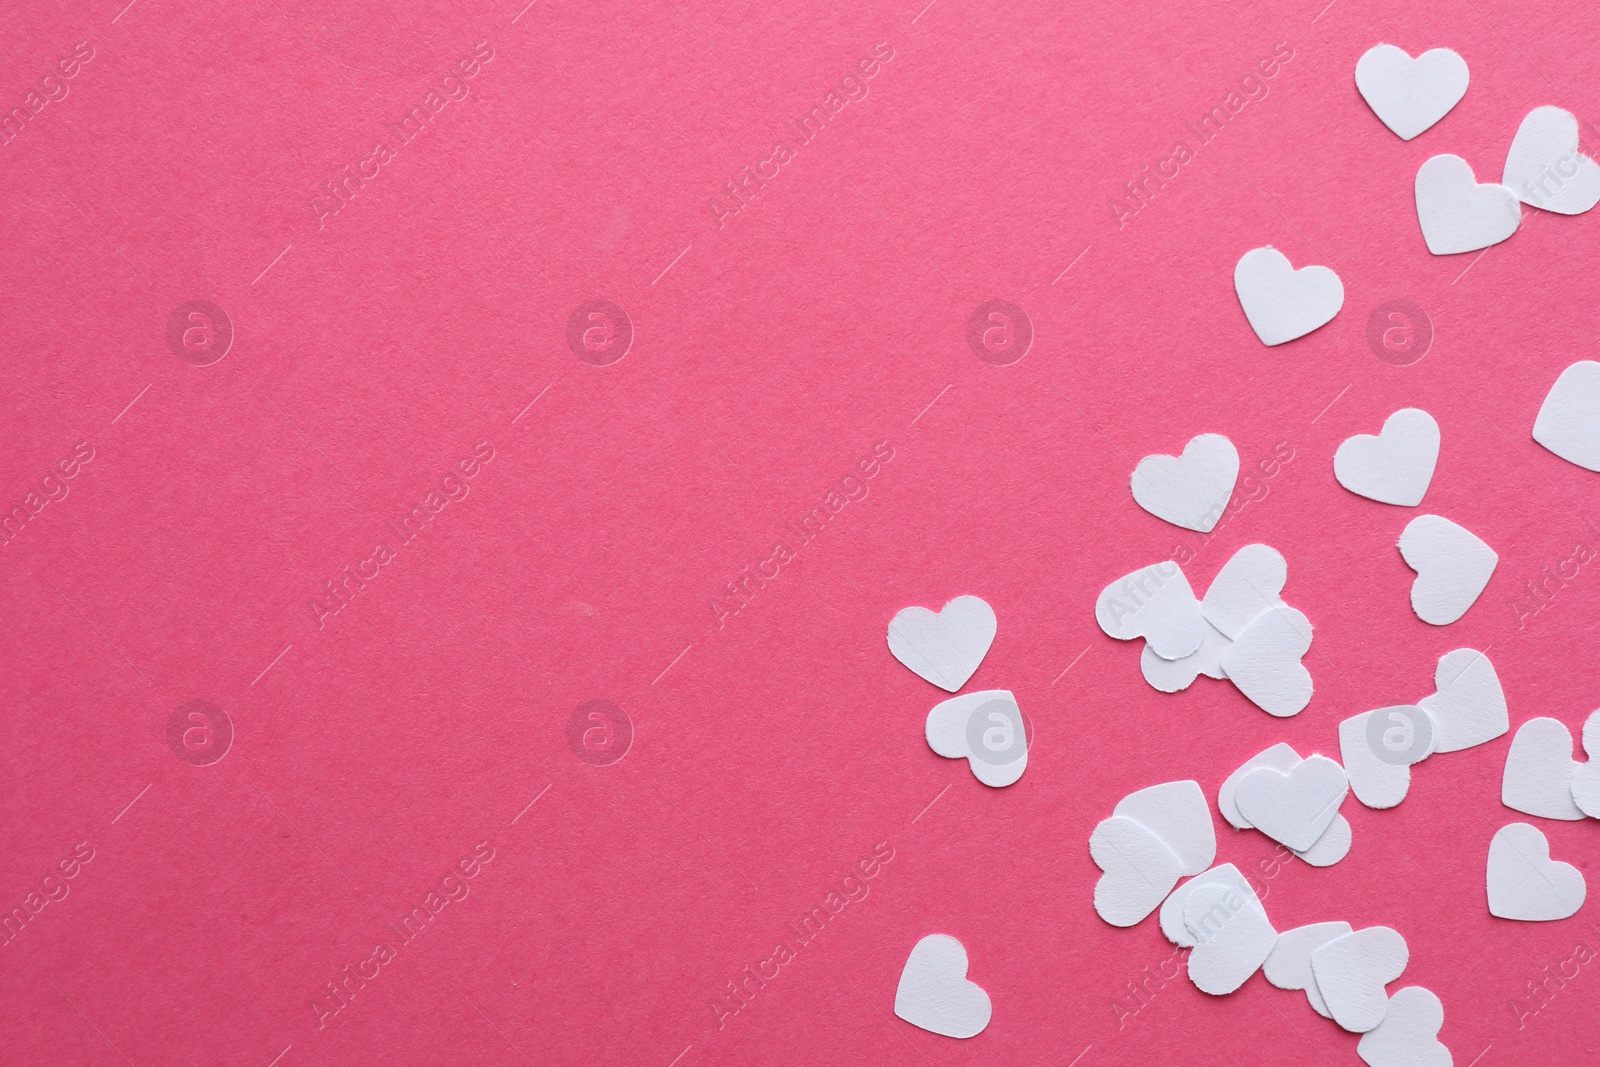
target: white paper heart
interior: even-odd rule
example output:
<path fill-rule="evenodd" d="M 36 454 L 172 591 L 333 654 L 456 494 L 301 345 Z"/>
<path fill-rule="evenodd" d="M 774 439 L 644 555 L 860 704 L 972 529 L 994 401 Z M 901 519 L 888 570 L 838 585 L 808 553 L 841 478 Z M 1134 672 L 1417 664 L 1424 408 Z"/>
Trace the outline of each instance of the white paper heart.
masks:
<path fill-rule="evenodd" d="M 1575 805 L 1589 817 L 1600 819 L 1600 710 L 1588 716 L 1582 734 L 1583 744 L 1588 761 L 1577 768 L 1574 773 L 1571 789 Z"/>
<path fill-rule="evenodd" d="M 1332 1018 L 1344 1029 L 1358 1033 L 1370 1031 L 1382 1021 L 1387 1008 L 1388 997 L 1384 987 L 1399 978 L 1408 963 L 1409 952 L 1404 938 L 1391 928 L 1378 926 L 1359 930 L 1327 942 L 1311 952 L 1311 964 L 1316 983 Z"/>
<path fill-rule="evenodd" d="M 1565 369 L 1553 385 L 1542 404 L 1532 431 L 1535 441 L 1560 458 L 1591 471 L 1600 471 L 1600 362 L 1586 360 L 1574 363 Z"/>
<path fill-rule="evenodd" d="M 1188 900 L 1193 893 L 1206 886 L 1218 885 L 1230 888 L 1244 898 L 1248 907 L 1254 907 L 1264 919 L 1266 914 L 1257 895 L 1248 881 L 1234 864 L 1229 863 L 1213 868 L 1186 882 L 1171 893 L 1161 905 L 1159 921 L 1162 932 L 1174 945 L 1192 949 L 1197 942 L 1185 924 L 1184 915 Z"/>
<path fill-rule="evenodd" d="M 1530 824 L 1519 822 L 1504 826 L 1491 841 L 1487 862 L 1487 892 L 1490 912 L 1500 918 L 1522 921 L 1552 921 L 1564 919 L 1576 914 L 1586 898 L 1586 883 L 1582 874 L 1574 865 L 1551 859 L 1548 840 L 1542 831 Z"/>
<path fill-rule="evenodd" d="M 1370 1067 L 1452 1067 L 1453 1058 L 1449 1050 L 1436 1039 L 1444 1020 L 1443 1006 L 1438 997 L 1426 988 L 1413 986 L 1401 989 L 1389 1000 L 1382 1023 L 1362 1036 L 1357 1045 L 1358 1056 Z"/>
<path fill-rule="evenodd" d="M 1341 757 L 1351 788 L 1360 803 L 1373 809 L 1387 809 L 1398 805 L 1407 794 L 1411 780 L 1411 756 L 1416 743 L 1416 720 L 1408 712 L 1415 712 L 1424 724 L 1432 722 L 1419 707 L 1398 706 L 1365 712 L 1342 721 L 1339 728 Z M 1393 752 L 1384 743 L 1385 734 L 1395 737 L 1396 743 Z M 1376 717 L 1379 721 L 1375 728 L 1371 721 Z"/>
<path fill-rule="evenodd" d="M 1308 705 L 1314 691 L 1313 680 L 1301 661 L 1311 645 L 1312 628 L 1308 619 L 1296 609 L 1280 604 L 1258 616 L 1219 657 L 1219 665 L 1230 681 L 1250 700 L 1269 714 L 1279 717 L 1295 716 Z"/>
<path fill-rule="evenodd" d="M 1528 720 L 1518 729 L 1508 752 L 1502 781 L 1502 802 L 1506 806 L 1523 813 L 1556 820 L 1577 821 L 1586 817 L 1573 801 L 1571 784 L 1579 765 L 1572 758 L 1573 747 L 1571 735 L 1564 723 L 1552 718 L 1540 717 Z"/>
<path fill-rule="evenodd" d="M 1545 210 L 1568 215 L 1582 214 L 1600 202 L 1600 165 L 1580 151 L 1578 120 L 1569 112 L 1555 106 L 1541 106 L 1529 112 L 1520 125 L 1507 156 L 1502 181 L 1523 203 Z"/>
<path fill-rule="evenodd" d="M 1512 190 L 1502 185 L 1477 183 L 1470 165 L 1461 157 L 1447 154 L 1435 156 L 1423 163 L 1416 176 L 1414 190 L 1419 222 L 1427 246 L 1433 255 L 1461 254 L 1488 247 L 1505 240 L 1515 233 L 1520 223 L 1520 204 Z"/>
<path fill-rule="evenodd" d="M 908 607 L 898 612 L 888 626 L 888 646 L 895 658 L 923 679 L 950 692 L 957 692 L 978 668 L 994 640 L 998 628 L 995 613 L 986 602 L 975 596 L 965 595 L 951 599 L 938 613 L 922 607 Z"/>
<path fill-rule="evenodd" d="M 1348 855 L 1353 841 L 1352 827 L 1342 815 L 1336 814 L 1327 828 L 1309 850 L 1294 851 L 1295 856 L 1313 867 L 1329 867 L 1341 861 Z"/>
<path fill-rule="evenodd" d="M 1281 603 L 1281 593 L 1287 578 L 1287 564 L 1281 553 L 1266 544 L 1250 544 L 1242 547 L 1233 554 L 1214 578 L 1201 603 L 1202 611 L 1209 622 L 1230 639 L 1237 640 L 1246 627 L 1267 610 Z"/>
<path fill-rule="evenodd" d="M 1414 408 L 1405 408 L 1394 413 L 1386 420 L 1379 435 L 1355 435 L 1345 440 L 1336 451 L 1334 465 L 1336 480 L 1351 492 L 1383 503 L 1402 506 L 1415 506 L 1422 502 L 1434 473 L 1440 449 L 1440 429 L 1430 413 Z"/>
<path fill-rule="evenodd" d="M 1191 655 L 1174 660 L 1167 660 L 1158 655 L 1147 645 L 1142 649 L 1140 662 L 1143 676 L 1151 686 L 1161 692 L 1172 693 L 1186 689 L 1201 674 L 1220 680 L 1227 678 L 1220 665 L 1220 657 L 1231 641 L 1207 621 L 1200 647 Z"/>
<path fill-rule="evenodd" d="M 1349 789 L 1344 770 L 1338 763 L 1324 756 L 1312 755 L 1284 773 L 1269 767 L 1258 767 L 1239 780 L 1235 790 L 1235 800 L 1240 811 L 1257 829 L 1293 850 L 1303 851 L 1311 848 L 1331 824 Z"/>
<path fill-rule="evenodd" d="M 1269 245 L 1248 251 L 1236 264 L 1234 279 L 1237 294 L 1247 319 L 1264 345 L 1273 346 L 1288 342 L 1318 329 L 1336 316 L 1344 303 L 1344 288 L 1337 274 L 1328 267 L 1315 265 L 1295 270 L 1286 256 Z"/>
<path fill-rule="evenodd" d="M 1239 469 L 1238 453 L 1229 439 L 1221 434 L 1209 433 L 1196 436 L 1187 443 L 1180 456 L 1157 454 L 1144 457 L 1137 465 L 1131 477 L 1132 496 L 1140 507 L 1155 516 L 1180 527 L 1204 533 L 1211 531 L 1222 516 L 1232 495 Z"/>
<path fill-rule="evenodd" d="M 1414 59 L 1402 49 L 1388 44 L 1378 44 L 1363 54 L 1356 66 L 1355 79 L 1359 92 L 1380 120 L 1393 132 L 1405 140 L 1413 139 L 1443 118 L 1463 97 L 1469 85 L 1469 69 L 1461 56 L 1448 48 L 1434 48 L 1423 53 Z"/>
<path fill-rule="evenodd" d="M 1431 625 L 1447 625 L 1461 618 L 1484 590 L 1498 563 L 1498 554 L 1478 537 L 1452 521 L 1436 515 L 1422 515 L 1408 523 L 1397 543 L 1406 565 L 1418 573 L 1411 591 L 1411 603 L 1417 616 Z"/>
<path fill-rule="evenodd" d="M 1199 887 L 1188 896 L 1183 911 L 1185 925 L 1196 944 L 1187 961 L 1187 973 L 1196 987 L 1211 995 L 1224 995 L 1234 992 L 1260 968 L 1272 950 L 1277 935 L 1263 911 L 1250 905 L 1249 899 L 1227 885 L 1214 884 Z"/>
<path fill-rule="evenodd" d="M 1025 724 L 1013 694 L 1005 690 L 988 690 L 954 697 L 940 703 L 931 710 L 926 720 L 925 735 L 930 748 L 939 755 L 949 758 L 966 758 L 975 777 L 985 785 L 998 788 L 1014 784 L 1024 773 L 1027 763 L 1027 742 Z"/>
<path fill-rule="evenodd" d="M 1473 649 L 1465 648 L 1452 651 L 1439 658 L 1435 676 L 1436 692 L 1417 702 L 1431 717 L 1435 726 L 1434 752 L 1451 752 L 1478 746 L 1509 731 L 1509 716 L 1504 692 L 1492 663 L 1485 654 Z"/>
<path fill-rule="evenodd" d="M 1116 639 L 1125 641 L 1144 636 L 1150 648 L 1163 658 L 1173 660 L 1192 655 L 1199 647 L 1204 635 L 1204 617 L 1186 577 L 1176 562 L 1166 561 L 1140 569 L 1107 586 L 1096 600 L 1096 618 L 1104 633 Z"/>
<path fill-rule="evenodd" d="M 1124 927 L 1136 925 L 1162 904 L 1183 874 L 1183 864 L 1175 852 L 1150 830 L 1134 820 L 1123 816 L 1114 816 L 1099 823 L 1090 837 L 1090 856 L 1104 873 L 1096 884 L 1094 895 L 1095 909 L 1102 919 L 1113 926 Z"/>
<path fill-rule="evenodd" d="M 983 989 L 967 979 L 969 965 L 968 954 L 959 940 L 943 933 L 924 936 L 912 950 L 902 971 L 895 999 L 895 1014 L 906 1022 L 925 1030 L 951 1038 L 970 1038 L 983 1031 L 990 1021 L 992 1010 L 990 998 Z"/>
<path fill-rule="evenodd" d="M 1251 758 L 1230 775 L 1221 785 L 1217 798 L 1219 811 L 1231 825 L 1240 830 L 1252 829 L 1253 825 L 1238 808 L 1236 798 L 1237 784 L 1243 777 L 1258 767 L 1267 767 L 1286 773 L 1303 760 L 1291 746 L 1280 742 Z"/>
<path fill-rule="evenodd" d="M 1129 795 L 1116 805 L 1113 815 L 1133 819 L 1157 836 L 1180 860 L 1183 875 L 1197 875 L 1209 868 L 1215 858 L 1216 844 L 1214 827 L 1206 799 L 1198 782 L 1188 780 L 1165 783 L 1143 789 Z"/>
<path fill-rule="evenodd" d="M 1274 946 L 1263 966 L 1263 973 L 1269 982 L 1280 989 L 1304 991 L 1312 1008 L 1327 1019 L 1332 1017 L 1321 995 L 1312 972 L 1310 958 L 1313 951 L 1332 940 L 1352 932 L 1352 927 L 1347 922 L 1325 922 L 1300 927 L 1280 933 Z"/>

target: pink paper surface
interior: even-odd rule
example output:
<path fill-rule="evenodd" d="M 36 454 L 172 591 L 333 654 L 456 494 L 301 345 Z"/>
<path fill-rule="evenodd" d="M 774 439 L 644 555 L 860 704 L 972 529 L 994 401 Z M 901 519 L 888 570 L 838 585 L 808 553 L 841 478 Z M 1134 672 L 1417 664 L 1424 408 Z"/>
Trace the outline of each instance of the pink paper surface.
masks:
<path fill-rule="evenodd" d="M 14 4 L 0 16 L 3 77 L 0 503 L 26 511 L 1 550 L 0 905 L 22 919 L 0 947 L 0 1061 L 9 1064 L 1097 1064 L 1356 1063 L 1355 1039 L 1258 975 L 1225 999 L 1197 992 L 1153 920 L 1119 931 L 1095 917 L 1088 834 L 1126 792 L 1183 777 L 1214 791 L 1242 761 L 1277 741 L 1337 757 L 1341 719 L 1430 694 L 1437 657 L 1460 646 L 1489 650 L 1517 724 L 1547 714 L 1578 730 L 1600 700 L 1600 569 L 1550 581 L 1579 544 L 1599 548 L 1600 477 L 1543 451 L 1528 432 L 1560 369 L 1595 354 L 1599 218 L 1524 211 L 1521 232 L 1481 255 L 1429 256 L 1416 222 L 1411 180 L 1423 159 L 1450 151 L 1493 182 L 1523 114 L 1556 103 L 1600 133 L 1600 10 L 1573 3 L 1202 0 L 1184 5 L 932 3 L 344 2 Z M 1436 991 L 1457 1065 L 1588 1063 L 1600 1033 L 1599 825 L 1530 819 L 1499 804 L 1506 738 L 1418 765 L 1408 799 L 1391 812 L 1345 803 L 1355 845 L 1340 865 L 1316 871 L 1216 818 L 1219 856 L 1256 877 L 1278 929 L 1329 919 L 1398 928 L 1412 948 L 1403 981 Z M 1130 569 L 1175 556 L 1201 591 L 1236 548 L 1261 540 L 1288 558 L 1285 599 L 1313 621 L 1314 700 L 1297 719 L 1272 720 L 1222 681 L 1163 696 L 1141 680 L 1137 650 L 1095 627 L 1095 594 Z M 996 609 L 999 636 L 966 690 L 1012 689 L 1034 732 L 1026 776 L 998 791 L 927 749 L 922 723 L 942 693 L 890 658 L 884 629 L 896 610 L 971 593 Z M 1132 465 L 1206 431 L 1230 436 L 1245 466 L 1233 509 L 1209 538 L 1164 524 L 1132 503 Z M 1389 134 L 1355 92 L 1356 58 L 1382 41 L 1465 56 L 1472 88 L 1443 122 L 1409 143 Z M 1340 273 L 1346 304 L 1323 330 L 1270 350 L 1252 335 L 1231 288 L 1234 262 L 1264 244 Z M 1525 818 L 1591 880 L 1591 901 L 1570 921 L 1527 925 L 1489 916 L 1483 874 L 1493 832 Z M 1374 504 L 1333 481 L 1333 450 L 1404 405 L 1428 409 L 1444 434 L 1436 476 L 1420 510 Z M 1423 511 L 1459 521 L 1501 554 L 1488 589 L 1461 622 L 1438 629 L 1416 619 L 1396 538 Z M 899 970 L 918 938 L 958 936 L 995 1008 L 987 1031 L 963 1043 L 914 1029 L 892 1015 Z M 1021 361 L 995 367 L 968 347 L 968 317 L 992 298 L 1022 306 L 1034 335 Z M 1423 308 L 1434 338 L 1416 363 L 1368 346 L 1368 319 L 1402 298 Z M 197 699 L 220 709 L 234 735 L 225 756 L 202 766 L 223 720 L 173 716 Z M 1243 107 L 1206 143 L 1189 126 L 1237 91 Z M 171 317 L 197 299 L 226 313 L 232 344 L 216 362 L 220 321 Z M 594 299 L 623 309 L 633 337 L 617 360 L 618 320 L 572 315 Z M 809 540 L 790 524 L 844 500 Z M 827 122 L 806 141 L 793 126 L 819 106 Z M 1181 138 L 1192 159 L 1153 182 Z M 815 937 L 795 924 L 840 905 Z M 578 717 L 596 699 L 626 717 Z"/>

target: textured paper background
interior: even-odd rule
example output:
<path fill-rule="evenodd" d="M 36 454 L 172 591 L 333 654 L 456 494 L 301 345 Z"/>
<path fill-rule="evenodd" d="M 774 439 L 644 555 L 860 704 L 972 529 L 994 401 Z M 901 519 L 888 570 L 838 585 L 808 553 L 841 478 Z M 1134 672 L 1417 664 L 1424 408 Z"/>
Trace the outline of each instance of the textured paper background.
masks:
<path fill-rule="evenodd" d="M 1481 256 L 1430 257 L 1414 219 L 1411 178 L 1428 155 L 1457 152 L 1494 181 L 1521 116 L 1542 103 L 1570 108 L 1595 135 L 1600 16 L 1578 4 L 1309 2 L 808 4 L 461 2 L 398 4 L 96 2 L 15 4 L 0 17 L 0 105 L 26 113 L 0 151 L 2 502 L 9 513 L 81 442 L 94 456 L 2 549 L 0 902 L 9 914 L 83 841 L 94 857 L 0 949 L 0 1059 L 23 1064 L 230 1064 L 1355 1063 L 1355 1039 L 1258 977 L 1222 1001 L 1192 989 L 1154 922 L 1115 931 L 1093 915 L 1089 830 L 1131 789 L 1188 776 L 1207 788 L 1273 741 L 1336 755 L 1340 719 L 1431 693 L 1436 657 L 1460 646 L 1490 650 L 1517 723 L 1550 714 L 1576 730 L 1600 701 L 1598 574 L 1585 569 L 1532 614 L 1527 587 L 1599 536 L 1597 477 L 1543 452 L 1528 431 L 1559 369 L 1595 354 L 1597 218 L 1524 213 L 1522 232 Z M 1220 858 L 1256 872 L 1278 928 L 1331 919 L 1399 928 L 1413 951 L 1404 980 L 1439 993 L 1456 1064 L 1584 1063 L 1594 1056 L 1600 972 L 1571 960 L 1600 946 L 1594 902 L 1569 921 L 1535 926 L 1491 919 L 1482 887 L 1489 838 L 1518 815 L 1498 803 L 1506 739 L 1422 764 L 1400 809 L 1345 807 L 1355 846 L 1336 868 L 1277 863 L 1270 841 L 1218 825 Z M 1290 561 L 1285 598 L 1313 620 L 1316 697 L 1298 719 L 1273 721 L 1221 682 L 1164 697 L 1140 680 L 1137 650 L 1097 631 L 1092 598 L 1113 577 L 1179 552 L 1197 589 L 1247 542 L 1274 544 Z M 1415 513 L 1355 498 L 1332 479 L 1333 449 L 1407 404 L 1438 418 L 1444 447 L 1425 505 L 1487 539 L 1501 563 L 1477 607 L 1445 630 L 1416 620 L 1395 538 Z M 994 648 L 967 688 L 1011 688 L 1035 732 L 1026 777 L 1000 792 L 927 750 L 921 723 L 940 693 L 890 659 L 883 634 L 894 610 L 981 594 L 1000 618 Z M 1289 451 L 1209 539 L 1166 526 L 1130 501 L 1132 464 L 1204 431 L 1228 434 L 1246 465 Z M 1355 59 L 1377 41 L 1460 51 L 1473 85 L 1445 121 L 1409 144 L 1385 131 L 1355 93 Z M 1237 257 L 1267 243 L 1343 277 L 1345 309 L 1313 336 L 1269 351 L 1250 334 L 1231 288 Z M 987 1032 L 957 1044 L 895 1020 L 892 995 L 905 954 L 928 932 L 956 934 L 995 1005 Z M 893 458 L 721 627 L 712 606 L 882 441 Z M 311 206 L 482 42 L 494 56 L 335 213 Z M 967 347 L 967 317 L 995 297 L 1023 306 L 1036 336 L 1020 363 L 991 367 Z M 591 366 L 566 345 L 568 315 L 593 298 L 625 308 L 635 337 L 620 362 Z M 1368 317 L 1395 298 L 1424 308 L 1436 337 L 1419 363 L 1393 367 L 1368 348 Z M 174 308 L 200 298 L 224 308 L 235 335 L 222 361 L 191 367 L 165 341 Z M 223 708 L 236 736 L 221 762 L 193 767 L 167 744 L 173 710 L 200 698 Z M 583 762 L 566 738 L 574 708 L 613 700 L 632 722 L 632 750 L 609 766 Z M 389 529 L 483 441 L 494 456 L 404 548 Z M 786 931 L 882 843 L 894 856 L 809 944 Z M 409 944 L 391 928 L 483 841 L 494 856 Z M 1187 131 L 1278 47 L 1293 55 L 1209 144 Z M 809 144 L 787 132 L 880 45 L 893 55 Z M 1183 136 L 1195 157 L 1122 224 L 1110 203 Z M 707 206 L 782 139 L 794 156 L 735 214 Z M 1599 890 L 1600 826 L 1535 822 Z M 311 602 L 382 542 L 395 557 L 321 624 Z M 712 1007 L 783 938 L 798 951 L 735 1015 Z M 395 955 L 335 1014 L 326 987 L 382 943 Z M 82 40 L 93 54 L 36 114 L 26 100 Z"/>

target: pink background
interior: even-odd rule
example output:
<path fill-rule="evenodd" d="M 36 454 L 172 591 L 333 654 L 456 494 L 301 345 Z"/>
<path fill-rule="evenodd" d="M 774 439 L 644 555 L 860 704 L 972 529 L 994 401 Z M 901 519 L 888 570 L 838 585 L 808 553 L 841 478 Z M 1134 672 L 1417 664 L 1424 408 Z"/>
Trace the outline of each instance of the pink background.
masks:
<path fill-rule="evenodd" d="M 1511 602 L 1595 533 L 1600 481 L 1532 444 L 1533 416 L 1560 368 L 1594 354 L 1599 218 L 1524 213 L 1522 232 L 1481 256 L 1430 257 L 1415 222 L 1411 178 L 1425 157 L 1453 151 L 1494 181 L 1521 116 L 1542 103 L 1600 119 L 1600 11 L 1575 3 L 1198 0 L 1187 4 L 750 3 L 474 0 L 398 5 L 100 0 L 12 5 L 0 17 L 0 107 L 15 108 L 80 40 L 94 56 L 0 153 L 1 501 L 9 511 L 80 441 L 95 457 L 1 552 L 0 904 L 15 908 L 82 841 L 94 859 L 0 951 L 0 1061 L 75 1064 L 1095 1064 L 1356 1063 L 1354 1038 L 1258 976 L 1226 999 L 1149 976 L 1177 967 L 1153 920 L 1119 931 L 1094 916 L 1088 833 L 1129 790 L 1191 776 L 1207 789 L 1272 742 L 1334 754 L 1343 717 L 1431 693 L 1436 657 L 1463 645 L 1489 650 L 1517 723 L 1544 714 L 1578 728 L 1600 701 L 1600 574 L 1585 570 L 1530 619 Z M 1487 914 L 1483 863 L 1494 830 L 1521 817 L 1498 802 L 1507 738 L 1419 765 L 1406 803 L 1385 813 L 1346 803 L 1355 845 L 1335 868 L 1274 864 L 1271 841 L 1218 824 L 1219 858 L 1257 873 L 1277 928 L 1330 919 L 1396 926 L 1412 946 L 1404 980 L 1437 991 L 1458 1066 L 1594 1061 L 1600 966 L 1586 966 L 1541 1006 L 1527 991 L 1600 936 L 1595 902 L 1558 924 L 1505 923 Z M 1137 650 L 1098 632 L 1092 600 L 1107 581 L 1181 550 L 1196 589 L 1253 540 L 1288 557 L 1286 599 L 1313 620 L 1315 699 L 1297 719 L 1272 720 L 1223 682 L 1162 696 L 1140 679 Z M 892 613 L 969 592 L 997 610 L 999 637 L 968 688 L 1011 688 L 1035 730 L 1027 775 L 998 791 L 926 748 L 922 720 L 942 693 L 893 661 L 883 638 Z M 1209 539 L 1161 523 L 1129 498 L 1132 463 L 1205 431 L 1228 434 L 1247 466 L 1285 444 L 1294 458 Z M 1459 50 L 1473 84 L 1449 117 L 1409 144 L 1383 129 L 1353 88 L 1356 57 L 1377 42 Z M 1437 417 L 1445 446 L 1422 510 L 1386 507 L 1346 493 L 1330 473 L 1336 444 L 1409 404 Z M 1257 343 L 1231 291 L 1234 261 L 1262 244 L 1339 271 L 1347 302 L 1330 326 L 1278 349 Z M 1460 623 L 1434 629 L 1413 616 L 1397 534 L 1421 510 L 1460 521 L 1501 554 L 1488 590 Z M 935 931 L 960 937 L 995 1011 L 982 1036 L 956 1043 L 892 1016 L 898 972 L 916 939 Z M 1108 202 L 1281 43 L 1294 54 L 1229 126 L 1121 229 Z M 309 602 L 483 440 L 495 457 L 342 611 L 319 624 Z M 468 87 L 321 228 L 309 203 L 482 40 L 495 52 Z M 867 88 L 721 228 L 706 204 L 882 42 L 894 51 Z M 708 604 L 880 442 L 894 458 L 745 608 L 719 626 Z M 721 1028 L 710 1003 L 881 842 L 895 852 L 869 887 Z M 321 1020 L 312 1003 L 481 841 L 495 857 L 344 1009 Z M 996 296 L 1024 306 L 1037 336 L 1020 363 L 990 367 L 966 347 L 966 317 Z M 567 315 L 592 297 L 625 307 L 637 336 L 621 362 L 592 367 L 566 347 Z M 167 316 L 193 298 L 225 307 L 236 335 L 226 359 L 194 368 L 167 349 Z M 1366 345 L 1367 316 L 1397 297 L 1425 308 L 1437 338 L 1418 364 L 1387 366 Z M 621 762 L 591 767 L 567 746 L 568 715 L 597 697 L 624 707 L 636 736 Z M 236 731 L 225 759 L 196 768 L 167 747 L 168 717 L 193 698 L 220 704 Z M 1532 820 L 1600 892 L 1600 826 Z"/>

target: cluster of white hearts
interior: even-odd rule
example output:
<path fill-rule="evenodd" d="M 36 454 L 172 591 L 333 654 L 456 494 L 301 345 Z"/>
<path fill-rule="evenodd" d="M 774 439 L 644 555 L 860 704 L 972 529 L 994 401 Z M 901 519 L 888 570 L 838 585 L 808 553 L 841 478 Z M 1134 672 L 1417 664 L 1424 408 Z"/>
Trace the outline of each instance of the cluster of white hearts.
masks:
<path fill-rule="evenodd" d="M 1385 987 L 1399 978 L 1409 959 L 1405 938 L 1386 926 L 1355 930 L 1345 922 L 1318 923 L 1279 933 L 1272 925 L 1258 894 L 1232 863 L 1214 866 L 1216 843 L 1210 813 L 1198 782 L 1180 781 L 1154 786 L 1126 796 L 1090 836 L 1090 855 L 1104 873 L 1095 888 L 1095 909 L 1106 922 L 1122 927 L 1135 926 L 1159 907 L 1161 932 L 1174 944 L 1190 950 L 1186 973 L 1197 988 L 1216 997 L 1236 991 L 1259 969 L 1278 988 L 1304 991 L 1313 1009 L 1362 1037 L 1357 1052 L 1372 1067 L 1450 1064 L 1450 1054 L 1436 1038 L 1444 1017 L 1438 997 L 1422 987 L 1407 987 L 1389 996 Z M 1250 761 L 1224 783 L 1218 794 L 1218 808 L 1236 828 L 1256 827 L 1310 858 L 1331 837 L 1340 857 L 1349 845 L 1348 823 L 1339 842 L 1337 810 L 1348 788 L 1340 765 L 1324 756 L 1302 759 L 1287 745 L 1278 745 Z M 1176 883 L 1187 874 L 1195 876 L 1179 888 Z"/>
<path fill-rule="evenodd" d="M 1426 160 L 1415 175 L 1414 190 L 1419 226 L 1430 253 L 1451 256 L 1483 249 L 1508 239 L 1520 226 L 1522 205 L 1571 216 L 1588 211 L 1600 200 L 1600 165 L 1580 151 L 1578 122 L 1573 114 L 1555 106 L 1540 106 L 1525 115 L 1508 150 L 1500 184 L 1477 182 L 1471 165 L 1458 155 L 1440 154 Z M 1441 120 L 1464 96 L 1470 79 L 1466 62 L 1452 50 L 1437 47 L 1414 59 L 1398 47 L 1382 43 L 1367 51 L 1356 64 L 1355 79 L 1359 92 L 1379 119 L 1403 140 L 1411 140 Z M 1269 245 L 1246 253 L 1235 266 L 1235 290 L 1248 320 L 1262 342 L 1270 347 L 1304 336 L 1331 321 L 1343 306 L 1344 290 L 1338 275 L 1328 267 L 1315 265 L 1295 270 L 1287 258 Z"/>
<path fill-rule="evenodd" d="M 1179 564 L 1169 561 L 1147 566 L 1107 586 L 1098 597 L 1094 613 L 1103 632 L 1118 640 L 1146 639 L 1141 656 L 1142 673 L 1151 686 L 1168 694 L 1187 688 L 1199 674 L 1232 682 L 1241 693 L 1272 716 L 1295 716 L 1309 703 L 1313 692 L 1313 680 L 1301 661 L 1311 645 L 1312 627 L 1306 616 L 1280 599 L 1288 568 L 1281 554 L 1265 544 L 1245 545 L 1230 558 L 1198 601 Z"/>

